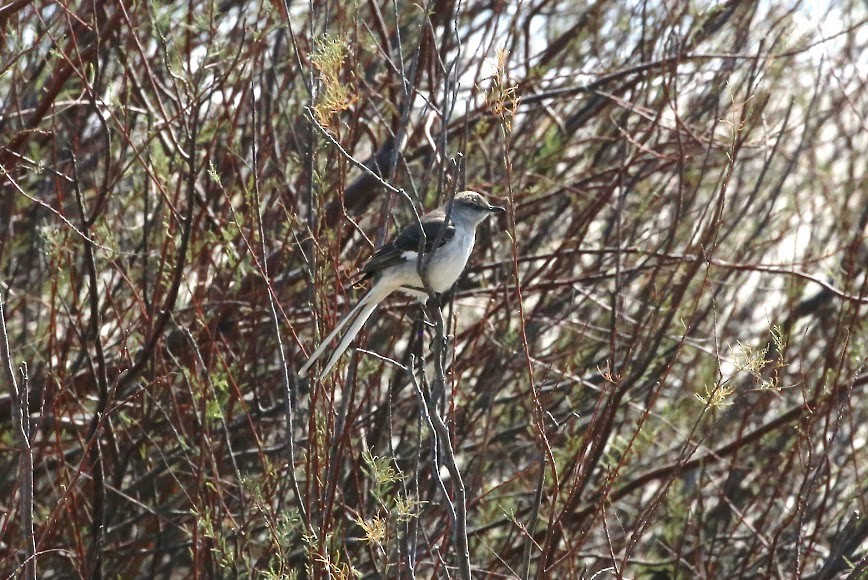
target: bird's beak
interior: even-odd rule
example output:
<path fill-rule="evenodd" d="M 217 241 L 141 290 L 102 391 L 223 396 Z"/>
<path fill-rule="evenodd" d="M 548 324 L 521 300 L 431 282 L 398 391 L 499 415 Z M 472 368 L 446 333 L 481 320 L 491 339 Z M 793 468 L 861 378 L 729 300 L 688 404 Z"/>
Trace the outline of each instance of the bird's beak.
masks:
<path fill-rule="evenodd" d="M 506 212 L 506 208 L 499 206 L 493 206 L 493 205 L 489 207 L 489 211 L 493 213 L 496 213 L 501 214 Z"/>

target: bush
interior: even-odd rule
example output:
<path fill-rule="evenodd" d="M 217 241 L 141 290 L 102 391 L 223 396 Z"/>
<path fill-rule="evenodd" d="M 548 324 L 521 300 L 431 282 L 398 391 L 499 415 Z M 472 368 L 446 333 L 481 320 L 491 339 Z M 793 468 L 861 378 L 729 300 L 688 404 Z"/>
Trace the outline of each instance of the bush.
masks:
<path fill-rule="evenodd" d="M 680 3 L 570 2 L 288 3 L 259 1 L 38 3 L 24 0 L 2 7 L 0 259 L 4 326 L 2 415 L 0 569 L 11 577 L 469 577 L 857 577 L 866 571 L 866 425 L 868 264 L 866 183 L 868 16 L 864 3 Z M 482 191 L 509 212 L 481 227 L 471 263 L 441 311 L 392 296 L 328 378 L 306 382 L 295 371 L 359 295 L 354 274 L 375 247 L 413 219 L 464 188 Z"/>

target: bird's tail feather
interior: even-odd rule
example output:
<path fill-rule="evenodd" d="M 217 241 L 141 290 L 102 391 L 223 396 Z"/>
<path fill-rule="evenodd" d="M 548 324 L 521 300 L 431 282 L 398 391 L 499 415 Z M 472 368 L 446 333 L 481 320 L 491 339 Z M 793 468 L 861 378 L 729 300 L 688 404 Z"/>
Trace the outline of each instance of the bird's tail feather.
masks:
<path fill-rule="evenodd" d="M 310 356 L 308 360 L 299 370 L 299 375 L 304 376 L 312 365 L 322 356 L 331 342 L 349 322 L 354 321 L 353 324 L 339 344 L 322 373 L 321 377 L 326 375 L 349 344 L 353 340 L 378 304 L 395 289 L 385 288 L 376 282 L 368 292 L 335 327 Z"/>
<path fill-rule="evenodd" d="M 372 302 L 365 304 L 363 309 L 359 312 L 354 321 L 341 340 L 319 377 L 322 378 L 326 376 L 349 345 L 359 332 L 364 324 L 371 315 L 377 306 L 379 302 Z"/>
<path fill-rule="evenodd" d="M 373 290 L 373 287 L 335 327 L 322 341 L 318 347 L 310 356 L 306 363 L 299 369 L 299 374 L 304 376 L 309 369 L 323 354 L 331 342 L 339 333 L 355 316 L 367 302 L 367 300 Z"/>

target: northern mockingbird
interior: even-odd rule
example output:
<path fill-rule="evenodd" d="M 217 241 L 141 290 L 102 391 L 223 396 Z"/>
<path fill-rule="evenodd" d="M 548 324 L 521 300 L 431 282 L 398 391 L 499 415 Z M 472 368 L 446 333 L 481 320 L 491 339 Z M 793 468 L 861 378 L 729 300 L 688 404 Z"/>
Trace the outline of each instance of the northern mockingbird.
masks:
<path fill-rule="evenodd" d="M 420 273 L 419 252 L 422 248 L 426 279 L 432 290 L 438 294 L 449 290 L 463 272 L 474 245 L 477 226 L 491 214 L 505 212 L 504 208 L 490 205 L 481 194 L 470 191 L 465 191 L 455 195 L 450 207 L 448 203 L 424 215 L 416 222 L 405 227 L 395 239 L 377 249 L 361 270 L 364 279 L 373 278 L 374 283 L 368 292 L 336 326 L 300 369 L 299 374 L 305 376 L 310 367 L 320 358 L 330 343 L 348 323 L 352 323 L 320 374 L 320 378 L 325 377 L 358 333 L 379 303 L 397 289 L 423 299 L 428 297 Z"/>

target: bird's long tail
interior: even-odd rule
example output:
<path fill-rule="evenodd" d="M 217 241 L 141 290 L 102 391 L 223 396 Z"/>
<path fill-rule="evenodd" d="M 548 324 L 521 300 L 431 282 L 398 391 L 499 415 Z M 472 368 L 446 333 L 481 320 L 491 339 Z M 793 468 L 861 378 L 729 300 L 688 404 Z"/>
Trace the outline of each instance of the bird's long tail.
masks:
<path fill-rule="evenodd" d="M 352 324 L 341 340 L 322 372 L 319 378 L 325 377 L 364 325 L 379 303 L 387 297 L 395 288 L 384 287 L 379 281 L 373 285 L 369 291 L 336 326 L 322 342 L 299 371 L 300 375 L 304 376 L 312 365 L 322 356 L 331 342 L 351 320 Z"/>

